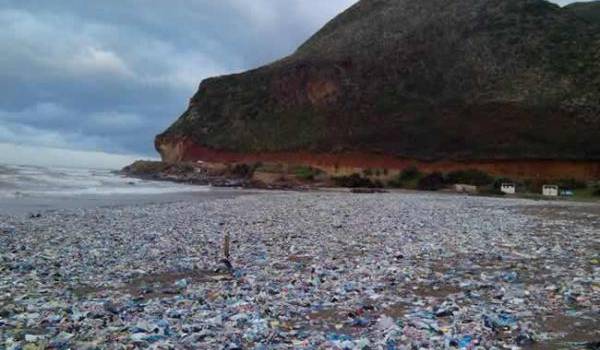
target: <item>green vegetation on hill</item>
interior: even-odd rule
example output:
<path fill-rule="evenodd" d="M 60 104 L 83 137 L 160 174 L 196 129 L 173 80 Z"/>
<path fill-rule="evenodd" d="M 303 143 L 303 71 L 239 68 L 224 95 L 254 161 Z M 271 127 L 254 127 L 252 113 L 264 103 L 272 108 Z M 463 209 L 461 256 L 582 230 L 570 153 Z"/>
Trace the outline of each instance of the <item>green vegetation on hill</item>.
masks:
<path fill-rule="evenodd" d="M 324 173 L 320 170 L 309 166 L 297 166 L 292 169 L 292 172 L 297 178 L 308 181 L 312 181 L 315 180 L 318 176 L 323 174 Z"/>
<path fill-rule="evenodd" d="M 592 1 L 588 2 L 578 2 L 567 5 L 565 8 L 573 13 L 577 16 L 586 20 L 593 23 L 600 23 L 600 1 Z"/>
<path fill-rule="evenodd" d="M 445 180 L 443 174 L 438 172 L 435 172 L 425 176 L 419 180 L 417 188 L 420 190 L 431 191 L 437 191 L 445 187 Z"/>
<path fill-rule="evenodd" d="M 471 169 L 466 170 L 462 170 L 451 172 L 445 176 L 445 181 L 454 184 L 464 184 L 478 186 L 483 186 L 492 184 L 495 179 L 488 174 L 482 171 Z"/>
<path fill-rule="evenodd" d="M 368 178 L 356 173 L 348 176 L 332 177 L 332 179 L 336 186 L 348 188 L 380 188 L 384 187 L 383 183 L 377 180 L 374 181 Z"/>
<path fill-rule="evenodd" d="M 240 152 L 299 151 L 332 153 L 358 151 L 421 159 L 570 159 L 600 160 L 600 39 L 600 24 L 588 18 L 596 18 L 598 2 L 561 7 L 543 0 L 362 0 L 334 19 L 290 56 L 269 65 L 240 74 L 208 79 L 202 82 L 187 111 L 164 134 L 157 136 L 157 145 L 181 138 L 192 140 L 200 146 Z"/>
<path fill-rule="evenodd" d="M 157 161 L 148 161 L 138 160 L 132 164 L 123 168 L 121 171 L 127 174 L 138 177 L 152 177 L 158 174 L 167 172 L 175 174 L 181 174 L 190 173 L 194 171 L 193 165 L 188 163 L 183 163 L 173 164 Z"/>
<path fill-rule="evenodd" d="M 412 166 L 408 168 L 403 170 L 395 179 L 391 180 L 388 184 L 389 187 L 395 188 L 416 189 L 418 185 L 419 181 L 423 176 L 423 175 L 416 167 Z"/>
<path fill-rule="evenodd" d="M 518 193 L 526 195 L 541 195 L 543 185 L 557 185 L 561 191 L 572 191 L 574 198 L 586 199 L 600 196 L 600 183 L 592 184 L 577 180 L 568 178 L 560 180 L 534 179 L 519 181 L 503 177 L 494 177 L 482 171 L 471 169 L 460 170 L 444 173 L 437 172 L 425 174 L 413 166 L 403 170 L 400 174 L 386 184 L 386 187 L 393 188 L 414 189 L 430 191 L 435 191 L 452 188 L 455 184 L 469 185 L 477 187 L 477 191 L 482 194 L 499 195 L 505 195 L 501 190 L 502 184 L 509 183 L 515 184 Z M 380 183 L 370 181 L 377 174 L 371 171 L 365 171 L 363 176 L 357 174 L 333 179 L 336 185 L 343 187 L 379 187 Z"/>
<path fill-rule="evenodd" d="M 577 180 L 575 179 L 562 179 L 560 180 L 555 182 L 560 188 L 564 189 L 573 190 L 580 189 L 584 189 L 588 188 L 588 184 L 586 182 Z"/>
<path fill-rule="evenodd" d="M 599 183 L 595 185 L 592 192 L 592 195 L 596 197 L 600 197 L 600 183 Z"/>

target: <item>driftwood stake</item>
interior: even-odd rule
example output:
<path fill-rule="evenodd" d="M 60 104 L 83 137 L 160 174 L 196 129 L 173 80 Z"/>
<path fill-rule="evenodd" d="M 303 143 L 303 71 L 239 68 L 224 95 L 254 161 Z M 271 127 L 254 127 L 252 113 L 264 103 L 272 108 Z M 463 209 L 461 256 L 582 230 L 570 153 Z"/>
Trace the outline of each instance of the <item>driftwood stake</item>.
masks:
<path fill-rule="evenodd" d="M 230 258 L 230 236 L 228 232 L 226 232 L 224 237 L 223 246 L 223 258 L 229 260 Z"/>
<path fill-rule="evenodd" d="M 228 232 L 226 232 L 224 236 L 223 243 L 223 258 L 221 259 L 221 263 L 224 264 L 229 274 L 233 274 L 233 267 L 230 261 L 230 236 Z"/>

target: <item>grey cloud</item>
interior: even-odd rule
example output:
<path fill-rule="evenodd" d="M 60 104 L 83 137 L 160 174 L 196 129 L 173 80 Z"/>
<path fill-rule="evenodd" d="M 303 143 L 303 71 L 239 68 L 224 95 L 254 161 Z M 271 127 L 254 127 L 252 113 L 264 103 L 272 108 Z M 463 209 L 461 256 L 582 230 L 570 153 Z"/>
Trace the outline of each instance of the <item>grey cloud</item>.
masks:
<path fill-rule="evenodd" d="M 38 166 L 61 167 L 74 167 L 115 169 L 119 169 L 139 158 L 137 155 L 118 155 L 95 151 L 81 151 L 53 148 L 42 148 L 35 146 L 29 146 L 0 142 L 0 153 L 2 161 L 8 164 L 23 164 L 24 160 L 29 164 L 33 164 Z"/>
<path fill-rule="evenodd" d="M 168 126 L 182 111 L 201 80 L 208 77 L 247 69 L 268 62 L 291 52 L 299 43 L 336 13 L 351 4 L 352 0 L 315 1 L 235 0 L 218 1 L 206 0 L 180 0 L 146 3 L 133 0 L 92 2 L 75 0 L 37 1 L 0 1 L 0 52 L 0 89 L 6 93 L 0 94 L 0 141 L 41 146 L 75 148 L 120 152 L 153 154 L 153 136 Z"/>
<path fill-rule="evenodd" d="M 99 149 L 109 146 L 110 140 L 95 136 L 84 135 L 76 132 L 67 132 L 38 128 L 25 124 L 9 122 L 3 122 L 0 126 L 0 139 L 3 142 L 18 145 L 22 144 L 47 148 L 69 148 L 90 150 Z M 26 143 L 22 142 L 26 139 Z M 113 150 L 118 152 L 118 149 Z"/>

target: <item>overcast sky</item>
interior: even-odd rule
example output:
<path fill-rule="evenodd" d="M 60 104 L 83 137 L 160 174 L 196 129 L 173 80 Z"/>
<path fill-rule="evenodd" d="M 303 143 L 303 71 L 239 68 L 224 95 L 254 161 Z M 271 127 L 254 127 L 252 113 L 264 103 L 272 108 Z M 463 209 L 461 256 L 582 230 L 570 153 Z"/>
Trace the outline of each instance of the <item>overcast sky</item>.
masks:
<path fill-rule="evenodd" d="M 0 140 L 0 162 L 7 158 L 1 155 L 23 148 L 5 148 L 13 144 L 41 149 L 49 147 L 149 156 L 155 156 L 152 140 L 182 113 L 201 80 L 211 76 L 240 71 L 267 63 L 289 53 L 330 19 L 356 0 L 173 0 L 166 1 L 118 0 L 89 1 L 75 0 L 0 0 Z"/>

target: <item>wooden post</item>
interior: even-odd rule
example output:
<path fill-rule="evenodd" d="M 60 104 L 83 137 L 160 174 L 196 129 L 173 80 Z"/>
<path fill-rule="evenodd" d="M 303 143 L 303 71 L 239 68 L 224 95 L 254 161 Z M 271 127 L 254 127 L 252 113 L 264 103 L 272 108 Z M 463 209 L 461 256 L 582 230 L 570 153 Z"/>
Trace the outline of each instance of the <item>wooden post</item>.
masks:
<path fill-rule="evenodd" d="M 228 232 L 226 232 L 224 236 L 223 243 L 223 257 L 220 262 L 225 265 L 226 269 L 229 274 L 233 274 L 233 269 L 232 265 L 230 261 L 230 236 Z"/>
<path fill-rule="evenodd" d="M 223 246 L 223 258 L 229 260 L 230 258 L 230 236 L 228 232 L 226 232 L 224 237 Z"/>

